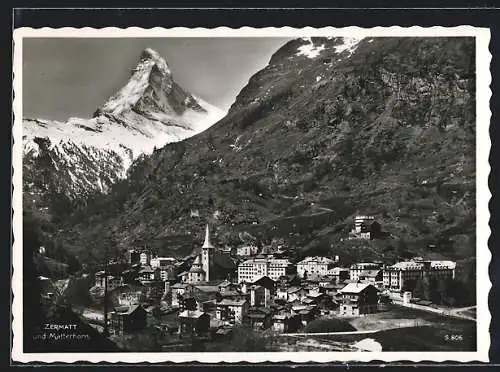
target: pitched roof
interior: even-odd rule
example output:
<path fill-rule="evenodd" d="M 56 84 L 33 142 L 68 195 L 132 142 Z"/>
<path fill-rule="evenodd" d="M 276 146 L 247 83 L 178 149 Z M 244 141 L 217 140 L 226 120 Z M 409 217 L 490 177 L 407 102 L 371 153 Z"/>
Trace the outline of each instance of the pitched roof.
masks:
<path fill-rule="evenodd" d="M 192 265 L 200 265 L 202 264 L 201 261 L 200 255 L 197 255 Z"/>
<path fill-rule="evenodd" d="M 343 288 L 338 292 L 345 293 L 360 293 L 365 290 L 369 287 L 373 287 L 374 289 L 378 291 L 378 289 L 371 284 L 369 283 L 349 283 Z"/>
<path fill-rule="evenodd" d="M 184 310 L 183 312 L 179 313 L 178 317 L 181 318 L 198 318 L 205 314 L 206 313 L 198 310 Z"/>
<path fill-rule="evenodd" d="M 257 319 L 265 319 L 268 315 L 264 313 L 250 313 L 246 315 L 248 316 L 246 317 Z"/>
<path fill-rule="evenodd" d="M 378 269 L 371 269 L 369 270 L 363 270 L 360 274 L 360 276 L 372 277 L 376 277 L 380 272 L 382 270 Z"/>
<path fill-rule="evenodd" d="M 200 267 L 192 266 L 189 271 L 189 272 L 194 273 L 205 273 L 205 271 Z"/>
<path fill-rule="evenodd" d="M 203 292 L 209 293 L 214 292 L 218 292 L 219 290 L 218 286 L 214 285 L 196 285 L 195 288 L 200 291 Z"/>
<path fill-rule="evenodd" d="M 316 256 L 314 257 L 307 257 L 301 261 L 296 264 L 298 265 L 302 265 L 311 263 L 322 264 L 332 264 L 336 262 L 331 259 L 330 259 L 326 257 Z"/>
<path fill-rule="evenodd" d="M 185 288 L 189 285 L 185 283 L 177 283 L 173 285 L 172 284 L 171 288 L 176 288 L 174 289 L 181 288 Z"/>
<path fill-rule="evenodd" d="M 233 283 L 229 282 L 227 279 L 225 280 L 219 284 L 219 286 L 224 287 L 229 286 Z"/>
<path fill-rule="evenodd" d="M 227 299 L 222 299 L 221 301 L 217 303 L 217 305 L 230 306 L 243 306 L 245 302 L 248 302 L 244 299 L 235 300 Z"/>
<path fill-rule="evenodd" d="M 119 306 L 115 308 L 115 313 L 122 315 L 129 315 L 136 311 L 139 307 L 143 308 L 142 307 L 141 305 L 133 305 L 129 306 Z"/>
<path fill-rule="evenodd" d="M 150 266 L 146 266 L 142 268 L 139 272 L 140 273 L 153 273 L 154 271 Z"/>
<path fill-rule="evenodd" d="M 234 290 L 225 290 L 224 293 L 221 293 L 222 297 L 240 296 L 243 296 L 244 294 L 238 291 Z"/>

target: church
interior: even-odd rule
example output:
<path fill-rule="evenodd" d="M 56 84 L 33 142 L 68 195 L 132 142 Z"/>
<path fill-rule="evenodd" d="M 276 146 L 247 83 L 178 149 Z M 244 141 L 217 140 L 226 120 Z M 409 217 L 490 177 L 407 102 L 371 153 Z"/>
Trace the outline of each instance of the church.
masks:
<path fill-rule="evenodd" d="M 183 273 L 182 278 L 182 282 L 193 284 L 205 283 L 220 279 L 225 279 L 228 273 L 234 270 L 234 264 L 228 256 L 216 251 L 216 250 L 210 241 L 210 233 L 208 224 L 206 224 L 205 239 L 200 251 L 195 256 L 195 258 L 189 270 Z"/>

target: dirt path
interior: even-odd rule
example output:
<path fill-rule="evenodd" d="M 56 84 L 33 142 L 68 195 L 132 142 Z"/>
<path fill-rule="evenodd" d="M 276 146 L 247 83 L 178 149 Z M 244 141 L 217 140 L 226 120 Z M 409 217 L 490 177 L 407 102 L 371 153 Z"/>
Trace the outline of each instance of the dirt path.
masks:
<path fill-rule="evenodd" d="M 312 336 L 333 335 L 342 335 L 363 334 L 369 334 L 379 332 L 378 328 L 373 330 L 349 331 L 341 332 L 330 332 L 310 333 L 287 333 L 281 334 L 278 336 Z"/>

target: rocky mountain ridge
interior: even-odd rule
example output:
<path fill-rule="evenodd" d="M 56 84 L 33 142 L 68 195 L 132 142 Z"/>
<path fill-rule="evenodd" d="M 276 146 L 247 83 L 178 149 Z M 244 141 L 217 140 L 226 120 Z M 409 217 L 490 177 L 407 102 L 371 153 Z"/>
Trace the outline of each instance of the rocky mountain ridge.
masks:
<path fill-rule="evenodd" d="M 118 249 L 147 245 L 169 254 L 188 254 L 201 238 L 204 225 L 208 219 L 214 227 L 218 245 L 239 244 L 238 234 L 246 232 L 265 245 L 279 238 L 299 254 L 339 254 L 347 262 L 356 258 L 392 260 L 415 254 L 458 259 L 473 256 L 475 250 L 475 66 L 473 38 L 369 38 L 359 40 L 336 38 L 307 38 L 290 41 L 274 54 L 267 66 L 252 77 L 224 118 L 207 130 L 186 140 L 168 145 L 133 165 L 128 178 L 115 186 L 107 197 L 97 199 L 88 207 L 75 214 L 64 230 L 68 241 L 85 252 L 83 241 L 99 241 L 103 235 L 111 236 Z M 391 235 L 391 241 L 343 242 L 355 213 L 372 214 Z"/>

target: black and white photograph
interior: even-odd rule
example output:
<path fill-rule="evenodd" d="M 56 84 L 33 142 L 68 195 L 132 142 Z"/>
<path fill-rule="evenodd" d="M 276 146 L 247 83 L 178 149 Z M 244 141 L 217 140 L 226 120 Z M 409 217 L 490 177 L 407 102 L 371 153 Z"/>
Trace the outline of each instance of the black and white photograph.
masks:
<path fill-rule="evenodd" d="M 488 169 L 489 135 L 489 30 L 471 27 L 438 29 L 276 29 L 144 30 L 16 30 L 14 89 L 14 236 L 14 359 L 25 361 L 140 361 L 221 361 L 229 354 L 238 361 L 311 360 L 312 351 L 318 360 L 400 360 L 442 360 L 473 361 L 486 359 L 489 345 L 488 279 Z"/>

